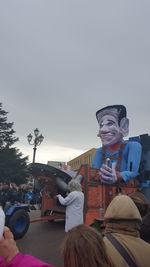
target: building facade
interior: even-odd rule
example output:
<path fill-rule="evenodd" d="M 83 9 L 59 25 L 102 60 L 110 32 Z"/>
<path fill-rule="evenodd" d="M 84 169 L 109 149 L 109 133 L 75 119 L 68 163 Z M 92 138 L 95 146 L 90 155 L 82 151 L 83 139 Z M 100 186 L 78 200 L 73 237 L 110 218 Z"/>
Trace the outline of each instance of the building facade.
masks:
<path fill-rule="evenodd" d="M 78 171 L 81 165 L 86 164 L 91 165 L 95 152 L 96 152 L 96 148 L 93 148 L 84 153 L 73 159 L 68 162 L 67 161 L 67 166 L 68 164 L 71 168 L 71 170 L 76 171 Z"/>
<path fill-rule="evenodd" d="M 49 161 L 48 160 L 47 165 L 49 165 L 56 168 L 61 169 L 65 164 L 65 162 L 55 161 Z"/>

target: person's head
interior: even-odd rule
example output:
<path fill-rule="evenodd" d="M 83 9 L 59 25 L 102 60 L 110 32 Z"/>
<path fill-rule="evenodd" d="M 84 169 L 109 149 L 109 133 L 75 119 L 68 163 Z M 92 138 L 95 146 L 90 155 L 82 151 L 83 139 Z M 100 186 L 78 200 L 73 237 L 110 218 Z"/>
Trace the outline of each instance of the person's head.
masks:
<path fill-rule="evenodd" d="M 73 178 L 68 184 L 68 189 L 70 192 L 75 191 L 82 191 L 82 187 L 80 183 L 75 179 Z"/>
<path fill-rule="evenodd" d="M 61 246 L 61 252 L 63 256 L 64 260 L 64 267 L 108 267 L 113 266 L 113 263 L 111 263 L 107 255 L 105 245 L 102 237 L 100 233 L 95 229 L 89 226 L 84 225 L 80 225 L 73 228 L 66 233 L 65 237 Z"/>
<path fill-rule="evenodd" d="M 124 234 L 125 232 L 131 235 L 138 237 L 140 236 L 140 228 L 142 221 L 141 215 L 140 214 L 136 206 L 130 197 L 126 195 L 119 195 L 113 198 L 113 199 L 108 206 L 105 213 L 104 218 L 104 219 L 106 223 L 105 233 L 110 232 L 116 232 Z"/>
<path fill-rule="evenodd" d="M 100 127 L 98 136 L 100 136 L 102 143 L 104 146 L 108 146 L 113 145 L 118 142 L 122 140 L 123 137 L 128 135 L 129 125 L 129 120 L 126 118 L 127 114 L 125 106 L 121 105 L 110 105 L 112 106 L 107 106 L 101 109 L 96 112 L 96 117 Z"/>
<path fill-rule="evenodd" d="M 150 206 L 148 201 L 146 197 L 141 192 L 137 191 L 138 192 L 135 192 L 129 195 L 130 197 L 133 201 L 138 209 L 142 218 L 144 216 L 150 211 Z"/>
<path fill-rule="evenodd" d="M 3 183 L 3 189 L 6 190 L 10 187 L 10 183 L 6 181 L 6 182 Z"/>
<path fill-rule="evenodd" d="M 142 219 L 140 214 L 136 206 L 130 197 L 127 195 L 120 194 L 120 195 L 115 196 L 108 206 L 105 213 L 104 218 L 106 222 L 113 221 L 122 221 L 126 220 L 130 221 L 135 220 L 140 222 L 141 224 Z"/>
<path fill-rule="evenodd" d="M 24 192 L 25 191 L 29 191 L 29 185 L 28 184 L 24 184 L 23 187 Z"/>
<path fill-rule="evenodd" d="M 2 182 L 1 184 L 0 182 L 0 190 L 2 190 L 3 186 Z"/>
<path fill-rule="evenodd" d="M 145 241 L 149 243 L 150 243 L 150 212 L 148 212 L 143 218 L 142 224 L 140 230 L 140 237 Z"/>

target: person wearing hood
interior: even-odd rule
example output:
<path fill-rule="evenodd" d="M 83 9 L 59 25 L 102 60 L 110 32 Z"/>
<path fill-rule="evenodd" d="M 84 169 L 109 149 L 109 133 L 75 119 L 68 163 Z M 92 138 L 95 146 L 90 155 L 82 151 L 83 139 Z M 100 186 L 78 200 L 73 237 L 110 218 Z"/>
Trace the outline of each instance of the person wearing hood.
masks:
<path fill-rule="evenodd" d="M 142 219 L 138 209 L 130 197 L 126 195 L 117 195 L 111 202 L 107 208 L 104 218 L 106 225 L 104 239 L 108 254 L 114 263 L 116 267 L 120 266 L 123 267 L 132 266 L 145 267 L 149 267 L 150 263 L 150 245 L 146 242 L 140 238 L 140 228 L 142 221 Z M 132 264 L 128 262 L 132 262 Z"/>

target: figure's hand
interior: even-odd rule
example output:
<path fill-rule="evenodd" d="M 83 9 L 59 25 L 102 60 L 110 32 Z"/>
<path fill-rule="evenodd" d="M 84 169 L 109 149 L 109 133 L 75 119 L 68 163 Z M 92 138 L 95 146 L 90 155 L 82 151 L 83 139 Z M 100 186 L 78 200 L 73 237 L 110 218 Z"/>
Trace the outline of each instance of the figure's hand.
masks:
<path fill-rule="evenodd" d="M 0 241 L 0 255 L 5 261 L 7 265 L 16 255 L 19 251 L 16 245 L 16 243 L 13 236 L 12 232 L 10 231 L 8 227 L 4 227 L 4 233 L 2 239 Z"/>
<path fill-rule="evenodd" d="M 104 163 L 100 169 L 101 175 L 101 182 L 105 184 L 112 184 L 116 183 L 118 179 L 116 173 L 115 166 L 112 166 L 112 168 L 109 167 L 105 164 Z"/>

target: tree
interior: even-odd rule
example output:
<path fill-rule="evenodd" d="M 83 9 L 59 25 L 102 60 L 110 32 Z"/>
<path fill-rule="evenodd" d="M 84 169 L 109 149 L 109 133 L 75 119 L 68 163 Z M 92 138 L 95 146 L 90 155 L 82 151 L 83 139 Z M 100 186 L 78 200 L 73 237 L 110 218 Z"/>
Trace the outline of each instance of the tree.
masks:
<path fill-rule="evenodd" d="M 20 139 L 14 136 L 15 132 L 13 128 L 13 123 L 11 123 L 7 122 L 7 116 L 8 112 L 4 111 L 2 107 L 2 103 L 0 103 L 0 182 L 8 181 L 9 182 L 13 182 L 17 184 L 20 184 L 25 182 L 27 175 L 27 165 L 28 157 L 22 157 L 22 153 L 15 147 L 10 147 Z"/>

